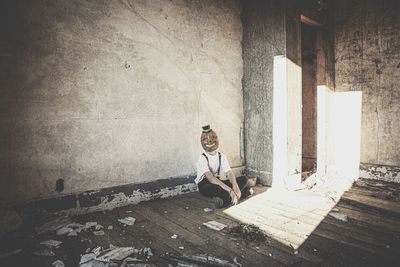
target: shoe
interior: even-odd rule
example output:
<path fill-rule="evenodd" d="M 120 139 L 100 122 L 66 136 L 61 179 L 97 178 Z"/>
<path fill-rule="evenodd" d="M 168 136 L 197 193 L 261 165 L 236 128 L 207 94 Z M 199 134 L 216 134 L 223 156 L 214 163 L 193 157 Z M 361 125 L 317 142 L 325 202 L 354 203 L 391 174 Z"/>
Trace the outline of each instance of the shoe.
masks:
<path fill-rule="evenodd" d="M 249 191 L 249 195 L 253 195 L 254 193 L 254 192 L 253 188 L 249 188 L 248 193 Z"/>
<path fill-rule="evenodd" d="M 254 190 L 251 188 L 247 188 L 249 189 L 244 189 L 242 192 L 242 197 L 243 199 L 248 197 L 254 194 Z"/>
<path fill-rule="evenodd" d="M 223 199 L 219 197 L 214 197 L 213 200 L 214 207 L 217 209 L 222 208 L 224 205 Z"/>

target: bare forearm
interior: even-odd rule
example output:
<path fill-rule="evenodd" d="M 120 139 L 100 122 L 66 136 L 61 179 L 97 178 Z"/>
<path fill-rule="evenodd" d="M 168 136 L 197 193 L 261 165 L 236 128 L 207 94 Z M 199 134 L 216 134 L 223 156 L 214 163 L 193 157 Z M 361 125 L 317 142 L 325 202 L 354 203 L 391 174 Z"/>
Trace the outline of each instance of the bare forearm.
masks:
<path fill-rule="evenodd" d="M 217 178 L 213 175 L 212 174 L 211 172 L 209 172 L 205 173 L 205 175 L 206 177 L 210 183 L 218 185 L 223 189 L 228 192 L 232 191 L 231 190 L 231 188 L 222 182 Z"/>
<path fill-rule="evenodd" d="M 228 171 L 227 174 L 228 178 L 232 185 L 233 192 L 234 192 L 238 200 L 239 199 L 241 198 L 241 192 L 239 187 L 235 176 L 232 171 Z"/>
<path fill-rule="evenodd" d="M 217 178 L 210 172 L 206 172 L 205 175 L 209 182 L 213 184 L 215 184 L 219 186 L 223 189 L 228 192 L 231 199 L 232 204 L 236 205 L 240 197 L 240 189 L 239 191 L 239 195 L 231 188 Z M 237 187 L 237 183 L 236 183 L 236 187 Z M 235 183 L 236 181 L 236 179 L 235 178 Z"/>
<path fill-rule="evenodd" d="M 237 185 L 236 177 L 235 176 L 232 171 L 228 171 L 227 174 L 227 176 L 229 180 L 233 186 Z"/>

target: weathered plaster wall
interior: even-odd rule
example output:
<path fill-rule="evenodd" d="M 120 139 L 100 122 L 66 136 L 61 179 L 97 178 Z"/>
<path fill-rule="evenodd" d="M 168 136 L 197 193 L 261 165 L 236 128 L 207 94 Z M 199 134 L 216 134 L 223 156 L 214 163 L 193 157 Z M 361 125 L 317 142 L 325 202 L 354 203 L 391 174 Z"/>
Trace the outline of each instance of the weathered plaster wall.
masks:
<path fill-rule="evenodd" d="M 65 179 L 63 195 L 125 184 L 148 182 L 163 178 L 184 176 L 195 173 L 195 163 L 201 150 L 199 142 L 201 126 L 210 123 L 220 136 L 221 148 L 228 156 L 232 166 L 241 166 L 241 129 L 243 122 L 242 89 L 241 4 L 234 0 L 217 1 L 213 0 L 89 1 L 76 0 L 66 1 L 9 1 L 1 2 L 0 63 L 0 171 L 0 203 L 6 203 L 58 196 L 54 186 L 57 179 Z"/>
<path fill-rule="evenodd" d="M 286 51 L 285 26 L 285 10 L 281 1 L 263 1 L 252 0 L 248 1 L 243 1 L 243 58 L 244 64 L 243 87 L 245 126 L 245 159 L 247 172 L 251 175 L 259 176 L 262 182 L 270 185 L 272 181 L 273 153 L 272 126 L 273 118 L 273 101 L 273 64 L 274 56 L 281 55 L 285 55 Z"/>
<path fill-rule="evenodd" d="M 348 1 L 336 1 L 335 16 L 335 23 L 336 91 L 362 91 L 362 122 L 361 145 L 361 162 L 370 164 L 400 166 L 400 43 L 400 2 L 387 0 L 383 1 L 366 0 Z"/>
<path fill-rule="evenodd" d="M 313 168 L 317 155 L 317 145 L 316 147 L 317 133 L 317 64 L 316 41 L 316 27 L 312 27 L 302 23 L 301 29 L 302 39 L 302 171 L 309 171 Z"/>

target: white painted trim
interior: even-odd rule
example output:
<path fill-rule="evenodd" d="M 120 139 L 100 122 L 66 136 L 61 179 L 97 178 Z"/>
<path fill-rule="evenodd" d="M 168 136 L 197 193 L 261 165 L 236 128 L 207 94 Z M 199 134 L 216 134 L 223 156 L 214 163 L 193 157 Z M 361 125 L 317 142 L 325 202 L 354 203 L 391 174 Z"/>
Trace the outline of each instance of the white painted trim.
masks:
<path fill-rule="evenodd" d="M 275 56 L 273 64 L 273 172 L 272 187 L 284 187 L 287 174 L 287 78 L 286 80 L 287 72 L 286 56 Z"/>
<path fill-rule="evenodd" d="M 275 56 L 273 67 L 273 170 L 272 187 L 293 187 L 301 184 L 301 157 L 302 153 L 301 142 L 302 142 L 301 135 L 302 131 L 301 116 L 301 68 L 290 60 L 285 56 Z"/>

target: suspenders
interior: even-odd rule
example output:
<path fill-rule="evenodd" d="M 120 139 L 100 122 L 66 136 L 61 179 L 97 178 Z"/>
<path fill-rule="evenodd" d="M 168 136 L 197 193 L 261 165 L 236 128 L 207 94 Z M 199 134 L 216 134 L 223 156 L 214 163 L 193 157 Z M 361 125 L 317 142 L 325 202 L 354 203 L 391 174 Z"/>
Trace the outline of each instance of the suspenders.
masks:
<path fill-rule="evenodd" d="M 218 152 L 219 163 L 217 172 L 217 176 L 219 176 L 220 172 L 221 162 L 221 154 L 222 153 Z M 202 153 L 202 154 L 206 159 L 209 167 L 209 160 L 205 153 Z"/>
<path fill-rule="evenodd" d="M 218 167 L 217 176 L 219 176 L 219 173 L 221 169 L 221 154 L 222 153 L 218 152 Z M 201 154 L 206 158 L 208 166 L 209 169 L 210 167 L 210 161 L 209 163 L 208 158 L 205 153 Z"/>

